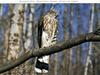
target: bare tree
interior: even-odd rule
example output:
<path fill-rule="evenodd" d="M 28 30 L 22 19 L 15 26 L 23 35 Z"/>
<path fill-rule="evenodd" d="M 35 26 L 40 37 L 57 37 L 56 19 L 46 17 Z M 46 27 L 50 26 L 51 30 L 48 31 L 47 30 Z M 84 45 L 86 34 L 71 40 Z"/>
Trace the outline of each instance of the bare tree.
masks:
<path fill-rule="evenodd" d="M 33 46 L 32 39 L 33 39 L 32 35 L 33 37 L 32 33 L 33 19 L 34 9 L 33 5 L 30 5 L 29 12 L 30 10 L 29 15 L 30 16 L 26 16 L 27 13 L 25 12 L 27 9 L 27 3 L 26 5 L 22 4 L 18 4 L 14 5 L 10 5 L 10 10 L 11 8 L 10 14 L 10 18 L 11 18 L 10 22 L 10 26 L 8 40 L 5 41 L 8 41 L 8 51 L 7 53 L 9 62 L 14 61 L 29 50 L 31 50 Z M 21 65 L 17 67 L 13 70 L 12 69 L 9 73 L 10 75 L 17 74 L 17 75 L 24 74 L 32 74 L 30 75 L 34 74 L 34 69 L 33 67 L 35 66 L 31 66 L 34 64 L 30 65 L 29 62 L 29 61 L 27 62 L 26 63 Z M 27 27 L 28 25 L 27 31 L 26 33 L 26 28 L 24 27 Z M 26 20 L 28 20 L 27 25 L 26 24 Z M 26 18 L 29 17 L 29 19 Z"/>

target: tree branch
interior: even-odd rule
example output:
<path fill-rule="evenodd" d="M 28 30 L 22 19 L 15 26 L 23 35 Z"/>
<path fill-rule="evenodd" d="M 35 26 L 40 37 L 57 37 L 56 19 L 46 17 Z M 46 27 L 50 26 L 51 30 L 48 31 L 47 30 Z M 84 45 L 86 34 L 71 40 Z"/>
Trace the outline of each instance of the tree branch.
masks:
<path fill-rule="evenodd" d="M 54 54 L 54 53 L 62 51 L 66 49 L 71 48 L 75 46 L 79 45 L 86 42 L 100 42 L 100 35 L 93 33 L 89 33 L 87 34 L 83 34 L 79 36 L 69 40 L 59 42 L 56 44 L 52 46 L 38 49 L 35 49 L 31 50 L 20 57 L 15 61 L 9 64 L 6 64 L 6 66 L 1 66 L 0 69 L 0 73 L 2 73 L 12 69 L 17 66 L 18 66 L 23 63 L 27 60 L 33 57 L 38 57 L 46 55 Z"/>

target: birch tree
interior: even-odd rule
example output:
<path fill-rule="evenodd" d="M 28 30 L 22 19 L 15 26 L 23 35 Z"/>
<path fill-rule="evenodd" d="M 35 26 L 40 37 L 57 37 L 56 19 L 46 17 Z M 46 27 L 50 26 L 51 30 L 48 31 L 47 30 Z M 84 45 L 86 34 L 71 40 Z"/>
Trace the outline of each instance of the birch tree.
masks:
<path fill-rule="evenodd" d="M 24 53 L 25 53 L 32 49 L 33 47 L 33 22 L 34 8 L 34 3 L 33 5 L 31 4 L 25 4 L 25 11 L 26 13 L 24 15 L 25 20 L 24 18 L 25 22 L 24 20 L 24 24 L 23 28 L 24 26 L 23 30 L 24 28 L 23 33 L 23 39 L 22 37 L 23 41 L 23 46 L 24 46 L 23 50 L 25 50 Z M 34 71 L 34 66 L 35 58 L 33 58 L 31 59 L 25 63 L 25 67 L 24 67 L 26 71 L 25 75 L 26 74 L 27 75 L 31 75 L 35 74 Z M 28 12 L 27 13 L 27 11 L 28 11 Z"/>
<path fill-rule="evenodd" d="M 24 17 L 24 5 L 20 4 L 17 4 L 10 7 L 14 7 L 13 11 L 11 13 L 11 22 L 10 20 L 11 27 L 9 33 L 8 46 L 8 50 L 7 48 L 8 52 L 7 51 L 8 55 L 7 53 L 8 56 L 7 57 L 9 62 L 11 62 L 12 60 L 12 62 L 16 60 L 16 58 L 17 60 L 21 51 L 21 48 L 24 48 L 20 45 L 22 45 L 22 38 L 21 40 L 22 36 L 23 29 Z M 18 74 L 17 75 L 21 73 L 22 70 L 19 71 L 19 67 L 16 68 L 8 73 L 12 75 L 14 74 Z"/>
<path fill-rule="evenodd" d="M 89 65 L 90 65 L 91 70 L 93 67 L 91 58 L 92 54 L 92 42 L 90 42 L 89 45 L 88 55 L 87 56 L 85 68 L 84 75 L 88 75 Z M 93 31 L 93 27 L 94 15 L 94 4 L 91 5 L 91 10 L 90 21 L 89 28 L 89 32 L 92 32 Z"/>
<path fill-rule="evenodd" d="M 32 39 L 33 39 L 32 35 L 33 36 L 32 32 L 33 22 L 34 6 L 30 5 L 29 4 L 30 8 L 29 6 L 29 16 L 26 16 L 26 14 L 28 13 L 24 12 L 28 10 L 27 7 L 28 7 L 26 3 L 26 5 L 24 4 L 15 4 L 17 5 L 12 5 L 9 7 L 13 8 L 10 13 L 11 13 L 10 16 L 11 14 L 10 20 L 11 18 L 10 23 L 11 27 L 10 27 L 8 39 L 8 47 L 7 51 L 8 49 L 7 55 L 9 56 L 7 56 L 9 63 L 12 62 L 13 62 L 25 53 L 31 49 L 32 49 L 33 43 Z M 29 61 L 28 61 L 26 62 L 24 63 L 26 64 L 23 64 L 8 72 L 8 74 L 13 75 L 22 75 L 20 74 L 24 75 L 22 74 L 27 75 L 34 74 L 34 70 L 33 66 L 34 67 L 32 63 L 30 66 Z M 28 20 L 27 25 L 26 24 L 26 20 Z M 29 19 L 26 18 L 29 17 Z M 28 29 L 27 27 L 28 25 Z M 26 31 L 27 29 L 27 33 Z"/>

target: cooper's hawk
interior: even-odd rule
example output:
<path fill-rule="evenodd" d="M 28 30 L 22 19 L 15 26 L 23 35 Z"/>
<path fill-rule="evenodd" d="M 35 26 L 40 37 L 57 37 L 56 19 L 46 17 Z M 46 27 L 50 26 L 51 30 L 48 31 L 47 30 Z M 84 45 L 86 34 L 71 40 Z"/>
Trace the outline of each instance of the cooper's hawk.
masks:
<path fill-rule="evenodd" d="M 47 14 L 43 16 L 39 24 L 38 33 L 38 41 L 40 49 L 42 47 L 48 47 L 55 44 L 57 40 L 57 36 L 56 38 L 57 34 L 57 22 L 58 22 L 56 18 L 57 16 L 57 12 L 53 9 L 51 9 Z M 49 66 L 48 68 L 49 58 L 49 56 L 42 56 L 44 57 L 39 57 L 39 58 L 36 65 L 37 68 L 35 68 L 36 72 L 41 73 L 47 73 L 48 71 Z"/>

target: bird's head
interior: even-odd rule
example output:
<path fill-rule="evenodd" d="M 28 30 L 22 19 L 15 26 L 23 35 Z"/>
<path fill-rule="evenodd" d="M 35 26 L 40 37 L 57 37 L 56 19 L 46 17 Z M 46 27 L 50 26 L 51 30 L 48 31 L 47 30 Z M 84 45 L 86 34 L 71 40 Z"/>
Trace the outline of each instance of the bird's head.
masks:
<path fill-rule="evenodd" d="M 52 8 L 51 8 L 49 12 L 47 13 L 55 17 L 57 17 L 58 14 L 56 10 Z"/>

